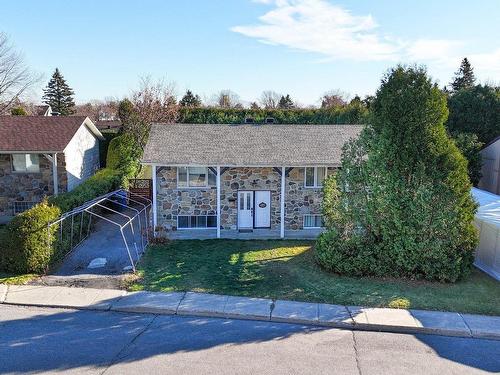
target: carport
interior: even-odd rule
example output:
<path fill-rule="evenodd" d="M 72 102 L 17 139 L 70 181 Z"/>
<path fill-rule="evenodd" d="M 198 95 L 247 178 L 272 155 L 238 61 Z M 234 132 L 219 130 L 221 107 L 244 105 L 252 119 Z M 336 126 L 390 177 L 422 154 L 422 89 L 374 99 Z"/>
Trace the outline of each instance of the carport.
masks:
<path fill-rule="evenodd" d="M 120 273 L 126 270 L 131 270 L 135 272 L 137 263 L 148 245 L 152 231 L 151 222 L 151 201 L 147 198 L 123 189 L 119 189 L 96 198 L 72 210 L 65 213 L 57 220 L 48 225 L 48 234 L 51 226 L 58 225 L 58 251 L 65 255 L 64 261 L 57 271 L 55 275 L 65 276 L 86 273 L 102 274 L 103 270 L 109 273 Z"/>

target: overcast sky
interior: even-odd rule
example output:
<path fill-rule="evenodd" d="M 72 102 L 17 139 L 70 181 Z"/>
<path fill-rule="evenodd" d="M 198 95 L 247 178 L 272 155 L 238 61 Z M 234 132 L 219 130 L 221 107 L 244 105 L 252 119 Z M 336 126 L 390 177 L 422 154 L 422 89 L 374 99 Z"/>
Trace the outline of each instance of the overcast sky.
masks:
<path fill-rule="evenodd" d="M 57 66 L 75 91 L 77 103 L 107 97 L 122 97 L 137 85 L 140 76 L 148 75 L 175 82 L 179 96 L 188 88 L 206 98 L 223 89 L 233 89 L 245 102 L 257 99 L 262 91 L 271 89 L 280 93 L 288 93 L 303 105 L 318 104 L 319 97 L 326 91 L 336 89 L 363 96 L 374 93 L 384 72 L 399 62 L 426 64 L 430 73 L 442 85 L 448 83 L 463 57 L 469 58 L 481 82 L 500 82 L 500 0 L 421 0 L 417 1 L 371 0 L 183 0 L 132 1 L 128 0 L 62 0 L 40 1 L 17 0 L 3 2 L 0 14 L 0 31 L 6 32 L 32 68 L 45 75 L 44 85 Z"/>

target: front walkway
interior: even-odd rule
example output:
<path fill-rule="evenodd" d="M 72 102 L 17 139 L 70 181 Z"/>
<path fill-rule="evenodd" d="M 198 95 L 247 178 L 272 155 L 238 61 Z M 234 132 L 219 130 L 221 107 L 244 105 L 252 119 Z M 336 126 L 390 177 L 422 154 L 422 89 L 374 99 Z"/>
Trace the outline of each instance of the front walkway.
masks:
<path fill-rule="evenodd" d="M 0 303 L 19 305 L 27 305 L 142 313 L 217 317 L 295 323 L 351 329 L 407 333 L 421 333 L 464 337 L 485 338 L 500 340 L 500 317 L 432 311 L 379 308 L 370 308 L 290 301 L 185 292 L 162 293 L 158 292 L 127 292 L 119 290 L 39 286 L 28 285 L 20 286 L 11 286 L 0 284 Z"/>

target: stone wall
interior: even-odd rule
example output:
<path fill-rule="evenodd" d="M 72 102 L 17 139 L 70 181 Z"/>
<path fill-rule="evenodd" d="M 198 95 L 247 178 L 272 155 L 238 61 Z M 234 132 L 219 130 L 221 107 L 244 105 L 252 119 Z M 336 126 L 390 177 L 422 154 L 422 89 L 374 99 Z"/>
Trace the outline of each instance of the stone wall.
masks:
<path fill-rule="evenodd" d="M 287 180 L 286 178 L 285 199 L 285 230 L 298 230 L 303 229 L 304 219 L 304 215 L 318 215 L 322 213 L 321 204 L 323 197 L 322 188 L 305 188 L 305 168 L 293 168 L 289 173 Z M 328 168 L 327 175 L 330 175 L 335 172 L 335 168 Z"/>
<path fill-rule="evenodd" d="M 0 154 L 0 217 L 8 217 L 13 215 L 14 201 L 37 202 L 41 201 L 44 196 L 52 196 L 54 191 L 53 184 L 52 163 L 43 155 L 39 154 L 40 170 L 38 173 L 18 173 L 12 171 L 12 163 L 10 154 Z M 67 176 L 65 168 L 65 159 L 63 154 L 58 154 L 58 177 L 59 193 L 67 191 Z"/>
<path fill-rule="evenodd" d="M 280 225 L 280 201 L 281 177 L 278 172 L 271 167 L 261 167 L 257 168 L 243 167 L 238 168 L 231 168 L 225 171 L 221 179 L 221 226 L 225 229 L 237 229 L 237 216 L 238 190 L 267 190 L 271 191 L 271 229 L 279 229 Z"/>
<path fill-rule="evenodd" d="M 238 209 L 238 190 L 271 190 L 271 229 L 280 229 L 280 203 L 281 177 L 279 173 L 271 167 L 240 167 L 226 169 L 221 177 L 221 229 L 237 229 Z M 177 215 L 216 215 L 216 186 L 212 184 L 206 188 L 185 188 L 177 189 L 177 169 L 173 167 L 158 167 L 157 174 L 158 224 L 164 226 L 168 229 L 177 229 Z M 303 230 L 303 216 L 309 214 L 321 214 L 322 188 L 304 188 L 304 168 L 293 168 L 286 179 L 285 230 Z M 328 174 L 334 173 L 335 168 L 329 168 Z"/>
<path fill-rule="evenodd" d="M 157 173 L 158 225 L 161 225 L 168 229 L 177 229 L 177 215 L 216 215 L 216 185 L 205 188 L 189 188 L 177 189 L 177 167 L 158 167 Z"/>

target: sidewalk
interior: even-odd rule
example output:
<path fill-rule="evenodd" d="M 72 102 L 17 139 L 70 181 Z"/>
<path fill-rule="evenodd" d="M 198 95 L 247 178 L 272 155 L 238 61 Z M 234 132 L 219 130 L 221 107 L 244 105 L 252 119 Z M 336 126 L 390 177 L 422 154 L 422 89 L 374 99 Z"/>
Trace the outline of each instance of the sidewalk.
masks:
<path fill-rule="evenodd" d="M 199 316 L 271 321 L 364 330 L 405 333 L 422 333 L 449 336 L 484 338 L 500 340 L 500 317 L 464 314 L 452 312 L 444 312 L 348 306 L 266 299 L 185 292 L 162 293 L 158 292 L 128 292 L 120 290 L 23 285 L 8 285 L 0 284 L 0 303 L 5 304 L 99 310 L 139 313 Z"/>

